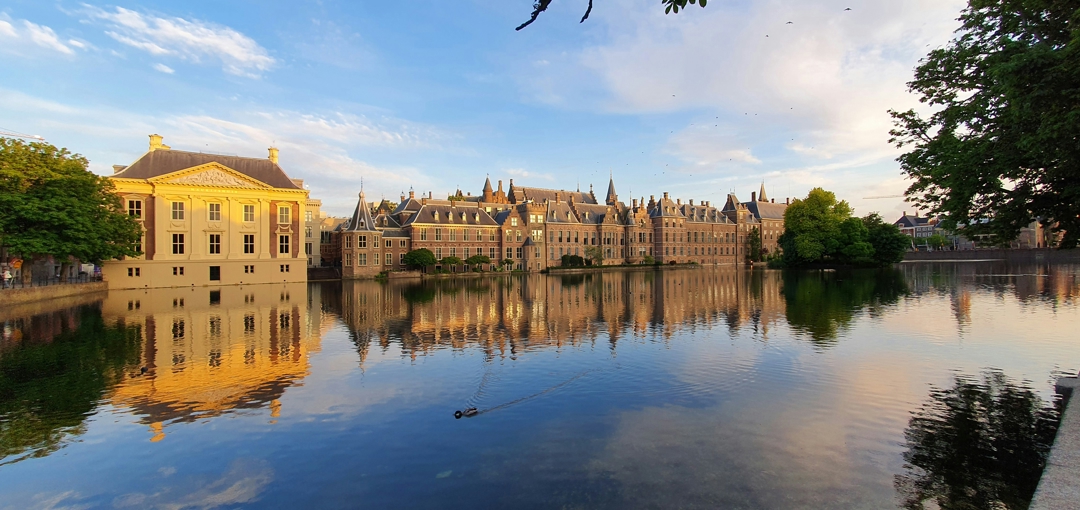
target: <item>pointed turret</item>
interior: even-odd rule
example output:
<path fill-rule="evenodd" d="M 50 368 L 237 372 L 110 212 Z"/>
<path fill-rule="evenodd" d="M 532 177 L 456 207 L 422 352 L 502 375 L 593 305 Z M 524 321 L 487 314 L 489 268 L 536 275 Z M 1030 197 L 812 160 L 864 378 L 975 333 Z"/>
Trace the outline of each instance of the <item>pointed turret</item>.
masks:
<path fill-rule="evenodd" d="M 609 177 L 609 186 L 607 192 L 605 203 L 608 205 L 615 205 L 617 202 L 617 196 L 613 180 L 613 177 Z"/>
<path fill-rule="evenodd" d="M 359 194 L 359 201 L 350 221 L 347 231 L 376 231 L 374 222 L 363 191 L 361 190 Z"/>
<path fill-rule="evenodd" d="M 758 201 L 763 202 L 768 202 L 768 200 L 766 196 L 766 192 L 764 187 L 764 183 L 762 181 L 758 198 Z"/>
<path fill-rule="evenodd" d="M 493 191 L 492 185 L 491 185 L 489 176 L 487 177 L 485 181 L 485 186 L 484 184 L 483 190 L 485 193 L 489 193 Z"/>

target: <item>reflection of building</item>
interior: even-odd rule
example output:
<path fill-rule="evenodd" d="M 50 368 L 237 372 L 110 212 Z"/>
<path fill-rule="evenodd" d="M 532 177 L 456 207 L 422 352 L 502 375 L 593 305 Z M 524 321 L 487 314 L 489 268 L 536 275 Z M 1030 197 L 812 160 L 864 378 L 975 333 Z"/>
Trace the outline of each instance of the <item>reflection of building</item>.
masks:
<path fill-rule="evenodd" d="M 710 204 L 670 198 L 666 191 L 661 198 L 633 199 L 629 205 L 619 201 L 612 179 L 602 203 L 594 193 L 515 186 L 511 179 L 508 192 L 503 192 L 501 180 L 496 192 L 487 179 L 481 195 L 464 195 L 460 192 L 446 200 L 436 200 L 430 195 L 418 199 L 412 190 L 392 210 L 385 201 L 375 207 L 361 196 L 354 217 L 325 241 L 343 248 L 339 254 L 337 249 L 324 248 L 324 257 L 343 267 L 345 278 L 373 275 L 382 271 L 402 269 L 401 256 L 410 249 L 429 248 L 438 260 L 451 256 L 464 260 L 479 254 L 489 258 L 493 267 L 508 259 L 517 270 L 538 270 L 560 265 L 565 255 L 595 259 L 598 251 L 605 264 L 638 264 L 650 258 L 662 263 L 695 263 L 713 265 L 733 265 L 746 261 L 748 236 L 753 229 L 759 230 L 765 253 L 777 253 L 777 239 L 783 231 L 783 213 L 787 206 L 766 199 L 764 186 L 745 204 L 731 194 L 722 210 Z M 379 246 L 367 245 L 365 252 L 355 252 L 359 238 L 382 237 Z"/>
<path fill-rule="evenodd" d="M 158 135 L 151 135 L 150 150 L 129 166 L 117 166 L 111 179 L 129 215 L 141 220 L 145 233 L 141 245 L 144 256 L 105 263 L 103 273 L 111 288 L 181 287 L 195 285 L 228 285 L 258 283 L 306 281 L 304 230 L 308 192 L 298 183 L 290 179 L 278 165 L 277 149 L 271 147 L 268 159 L 250 158 L 171 150 Z"/>
<path fill-rule="evenodd" d="M 751 325 L 763 334 L 783 317 L 784 308 L 779 271 L 748 273 L 736 270 L 709 270 L 635 271 L 555 276 L 525 275 L 508 279 L 477 279 L 428 281 L 418 283 L 359 281 L 342 283 L 341 317 L 355 337 L 362 361 L 373 344 L 385 347 L 396 341 L 413 356 L 441 346 L 463 347 L 478 344 L 491 355 L 503 355 L 524 350 L 558 347 L 606 339 L 614 350 L 618 337 L 656 335 L 668 338 L 682 329 L 719 323 Z"/>
<path fill-rule="evenodd" d="M 218 415 L 236 409 L 270 407 L 274 418 L 283 412 L 278 400 L 287 388 L 306 376 L 309 370 L 308 356 L 319 349 L 322 315 L 320 306 L 309 307 L 307 283 L 291 283 L 200 288 L 111 291 L 101 310 L 105 319 L 140 327 L 143 333 L 142 365 L 147 371 L 134 374 L 117 387 L 110 397 L 113 402 L 135 409 L 155 433 L 155 441 L 163 437 L 163 425 L 175 421 L 189 421 Z"/>

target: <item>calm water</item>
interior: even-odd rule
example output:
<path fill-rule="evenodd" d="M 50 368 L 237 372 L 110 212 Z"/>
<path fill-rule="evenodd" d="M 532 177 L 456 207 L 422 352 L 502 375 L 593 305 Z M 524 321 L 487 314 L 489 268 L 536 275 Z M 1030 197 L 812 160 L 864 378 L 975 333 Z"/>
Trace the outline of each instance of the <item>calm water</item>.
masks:
<path fill-rule="evenodd" d="M 931 499 L 944 506 L 1024 508 L 1054 424 L 1053 379 L 1080 370 L 1080 266 L 1008 266 L 1003 263 L 919 263 L 884 272 L 752 272 L 711 269 L 385 283 L 363 282 L 111 292 L 106 300 L 55 311 L 0 311 L 0 508 L 312 508 L 896 508 Z M 478 416 L 454 419 L 454 410 L 478 407 Z"/>

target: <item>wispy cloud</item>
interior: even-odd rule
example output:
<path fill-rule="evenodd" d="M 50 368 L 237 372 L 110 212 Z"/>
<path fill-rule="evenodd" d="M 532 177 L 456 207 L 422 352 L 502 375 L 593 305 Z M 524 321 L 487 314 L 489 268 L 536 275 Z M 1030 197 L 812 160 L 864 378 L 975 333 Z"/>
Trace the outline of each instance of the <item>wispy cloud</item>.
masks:
<path fill-rule="evenodd" d="M 116 41 L 158 57 L 169 56 L 200 64 L 206 60 L 218 61 L 226 72 L 240 76 L 257 77 L 272 68 L 277 62 L 266 50 L 251 38 L 229 27 L 198 20 L 189 20 L 177 17 L 162 17 L 117 7 L 112 12 L 91 6 L 86 6 L 90 18 L 110 25 L 105 33 Z"/>
<path fill-rule="evenodd" d="M 156 70 L 168 74 L 174 74 L 175 70 L 163 64 L 159 63 L 155 63 L 152 67 Z"/>
<path fill-rule="evenodd" d="M 0 13 L 0 41 L 7 39 L 7 43 L 0 44 L 10 50 L 15 50 L 20 46 L 29 46 L 48 49 L 66 55 L 74 55 L 75 51 L 72 46 L 82 49 L 86 47 L 84 43 L 74 40 L 69 40 L 66 45 L 52 28 L 25 20 L 14 20 Z"/>
<path fill-rule="evenodd" d="M 521 178 L 540 179 L 550 181 L 554 181 L 554 176 L 550 173 L 540 173 L 517 168 L 503 170 L 508 174 L 512 176 Z"/>

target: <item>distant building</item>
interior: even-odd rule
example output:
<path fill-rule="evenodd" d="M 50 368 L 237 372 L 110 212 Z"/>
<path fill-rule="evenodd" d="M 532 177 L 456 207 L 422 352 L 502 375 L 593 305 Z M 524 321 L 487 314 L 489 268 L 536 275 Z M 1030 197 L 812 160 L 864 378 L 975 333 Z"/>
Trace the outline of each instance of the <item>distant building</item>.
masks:
<path fill-rule="evenodd" d="M 916 240 L 931 237 L 937 228 L 938 220 L 935 218 L 919 217 L 917 212 L 914 216 L 910 215 L 905 211 L 901 217 L 894 223 L 900 230 L 904 234 Z"/>
<path fill-rule="evenodd" d="M 305 228 L 309 193 L 286 175 L 278 164 L 278 149 L 269 148 L 269 158 L 253 158 L 173 150 L 162 142 L 162 136 L 151 134 L 149 150 L 129 166 L 115 166 L 111 178 L 128 214 L 142 222 L 144 233 L 140 246 L 145 255 L 104 263 L 103 274 L 111 289 L 300 282 L 306 281 Z"/>
<path fill-rule="evenodd" d="M 787 206 L 766 199 L 764 187 L 744 204 L 732 194 L 722 210 L 708 202 L 698 203 L 673 199 L 665 192 L 660 199 L 632 199 L 630 205 L 620 201 L 612 178 L 602 203 L 591 189 L 587 192 L 516 186 L 512 179 L 506 192 L 500 180 L 496 191 L 487 179 L 479 196 L 458 192 L 448 200 L 420 197 L 411 191 L 392 209 L 386 200 L 377 205 L 367 202 L 362 193 L 352 218 L 324 237 L 323 263 L 340 266 L 344 278 L 371 276 L 382 271 L 405 269 L 401 258 L 411 249 L 428 248 L 438 260 L 451 256 L 465 260 L 474 255 L 487 255 L 493 268 L 509 258 L 513 269 L 534 271 L 560 265 L 565 254 L 587 258 L 586 248 L 599 247 L 605 265 L 642 263 L 648 256 L 661 263 L 695 263 L 713 265 L 734 265 L 746 262 L 748 236 L 753 229 L 760 229 L 764 253 L 778 253 L 777 239 L 783 233 L 783 213 Z M 462 266 L 444 268 L 454 271 L 467 270 Z"/>

